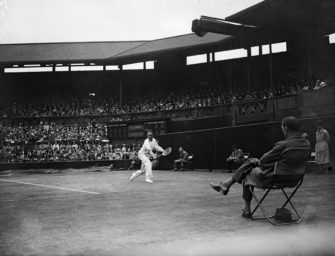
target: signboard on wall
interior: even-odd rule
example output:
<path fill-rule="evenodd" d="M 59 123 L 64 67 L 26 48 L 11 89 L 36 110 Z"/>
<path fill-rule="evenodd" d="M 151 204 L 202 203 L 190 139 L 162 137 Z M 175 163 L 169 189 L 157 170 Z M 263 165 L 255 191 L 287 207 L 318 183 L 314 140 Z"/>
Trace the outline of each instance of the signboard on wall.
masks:
<path fill-rule="evenodd" d="M 113 139 L 136 138 L 140 137 L 144 137 L 146 136 L 146 132 L 147 130 L 151 130 L 153 131 L 155 135 L 159 135 L 164 134 L 167 132 L 167 120 L 163 120 L 159 119 L 161 120 L 142 121 L 144 120 L 135 121 L 121 122 L 115 123 L 115 122 L 108 125 L 108 138 L 112 140 Z"/>

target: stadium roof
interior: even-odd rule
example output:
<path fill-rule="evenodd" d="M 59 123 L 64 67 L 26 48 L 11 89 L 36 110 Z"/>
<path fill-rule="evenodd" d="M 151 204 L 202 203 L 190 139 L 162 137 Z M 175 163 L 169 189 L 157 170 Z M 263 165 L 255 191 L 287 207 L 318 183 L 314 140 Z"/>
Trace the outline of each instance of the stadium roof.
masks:
<path fill-rule="evenodd" d="M 58 62 L 92 62 L 99 60 L 106 59 L 138 46 L 146 42 L 147 41 L 137 41 L 131 42 L 92 42 L 70 43 L 45 43 L 23 44 L 6 44 L 0 45 L 0 62 L 5 63 L 19 63 L 23 62 L 27 64 L 29 63 Z"/>
<path fill-rule="evenodd" d="M 299 33 L 302 32 L 315 32 L 321 35 L 327 35 L 335 32 L 335 0 L 266 0 L 259 3 L 225 18 L 225 20 L 245 24 L 249 24 L 265 28 L 269 30 L 273 30 L 279 26 L 291 29 Z"/>
<path fill-rule="evenodd" d="M 136 41 L 114 42 L 91 42 L 69 43 L 45 43 L 23 44 L 6 44 L 0 45 L 0 63 L 53 63 L 98 62 L 112 62 L 116 56 L 119 59 L 126 57 L 141 56 L 154 53 L 180 49 L 189 49 L 206 45 L 219 43 L 226 39 L 230 38 L 230 36 L 214 34 L 208 34 L 206 37 L 200 38 L 193 34 L 189 34 L 150 41 Z"/>
<path fill-rule="evenodd" d="M 161 54 L 163 54 L 169 51 L 181 51 L 191 53 L 195 50 L 204 49 L 204 47 L 209 46 L 221 45 L 225 42 L 230 41 L 233 37 L 229 35 L 223 35 L 211 33 L 205 34 L 207 35 L 203 37 L 199 37 L 193 33 L 184 35 L 167 38 L 150 41 L 128 50 L 115 56 L 115 58 L 141 58 L 145 57 L 149 58 Z"/>
<path fill-rule="evenodd" d="M 150 41 L 97 42 L 61 43 L 12 44 L 0 44 L 0 65 L 17 64 L 52 63 L 73 63 L 80 62 L 89 63 L 122 64 L 132 61 L 144 61 L 169 52 L 176 52 L 187 55 L 198 54 L 206 52 L 243 47 L 254 42 L 260 42 L 271 39 L 272 42 L 279 40 L 284 40 L 293 36 L 299 37 L 299 34 L 312 31 L 322 35 L 326 35 L 335 32 L 335 0 L 266 0 L 228 17 L 224 20 L 260 27 L 264 33 L 260 36 L 259 34 L 244 38 L 240 38 L 229 35 L 224 35 L 209 33 L 203 37 L 199 37 L 194 34 L 189 34 Z"/>

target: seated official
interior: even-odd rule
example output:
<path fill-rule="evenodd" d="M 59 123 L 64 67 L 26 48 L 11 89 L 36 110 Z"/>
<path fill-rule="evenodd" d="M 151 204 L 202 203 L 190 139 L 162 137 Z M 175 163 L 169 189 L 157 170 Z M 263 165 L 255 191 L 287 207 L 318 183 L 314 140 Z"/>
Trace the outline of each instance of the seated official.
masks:
<path fill-rule="evenodd" d="M 274 173 L 276 162 L 285 164 L 289 170 L 290 168 L 287 163 L 292 163 L 293 156 L 288 156 L 281 153 L 285 150 L 291 148 L 301 148 L 301 154 L 294 154 L 294 162 L 301 163 L 306 163 L 308 159 L 304 151 L 311 149 L 309 141 L 305 139 L 299 131 L 300 125 L 299 120 L 294 117 L 287 117 L 283 119 L 281 127 L 285 140 L 277 142 L 273 148 L 262 156 L 260 159 L 254 158 L 250 158 L 239 168 L 235 172 L 229 179 L 217 185 L 213 184 L 210 184 L 213 189 L 225 195 L 227 195 L 231 186 L 236 182 L 243 184 L 243 198 L 245 202 L 245 207 L 242 214 L 242 217 L 249 218 L 251 217 L 251 211 L 250 206 L 252 198 L 252 194 L 249 189 L 249 186 L 254 186 L 261 187 L 278 184 L 276 182 L 286 183 L 284 182 L 297 183 L 301 176 L 295 173 L 288 175 L 278 175 Z M 294 170 L 294 166 L 292 166 L 292 170 Z"/>
<path fill-rule="evenodd" d="M 237 169 L 239 167 L 243 164 L 245 160 L 244 159 L 244 155 L 243 151 L 236 146 L 236 144 L 235 143 L 232 147 L 232 152 L 230 156 L 227 159 L 228 168 L 229 172 L 232 172 L 233 169 Z"/>
<path fill-rule="evenodd" d="M 183 172 L 183 169 L 184 165 L 188 163 L 189 162 L 188 157 L 189 156 L 187 152 L 181 147 L 179 149 L 179 159 L 176 159 L 174 162 L 174 171 L 178 171 L 179 167 L 181 172 L 182 170 Z"/>

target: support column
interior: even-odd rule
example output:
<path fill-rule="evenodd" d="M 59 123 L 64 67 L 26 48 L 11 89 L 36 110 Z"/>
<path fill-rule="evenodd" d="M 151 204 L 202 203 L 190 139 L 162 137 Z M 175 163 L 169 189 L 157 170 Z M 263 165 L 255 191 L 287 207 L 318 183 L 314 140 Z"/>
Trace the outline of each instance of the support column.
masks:
<path fill-rule="evenodd" d="M 272 54 L 272 45 L 270 40 L 269 45 L 269 60 L 270 78 L 270 87 L 272 91 L 273 94 L 274 92 L 273 75 L 273 71 Z M 275 115 L 276 108 L 275 107 L 275 101 L 272 97 L 272 99 L 270 99 L 271 103 L 270 105 L 271 105 L 272 116 L 272 120 L 273 122 L 276 118 Z"/>
<path fill-rule="evenodd" d="M 210 54 L 212 53 L 206 53 L 207 63 L 208 64 L 210 64 Z"/>
<path fill-rule="evenodd" d="M 313 73 L 312 70 L 312 51 L 311 53 L 312 49 L 312 37 L 311 33 L 308 33 L 308 44 L 307 48 L 309 49 L 307 49 L 308 61 L 307 59 L 308 65 L 308 75 L 310 80 L 311 80 L 313 75 L 311 74 Z"/>
<path fill-rule="evenodd" d="M 272 55 L 272 45 L 270 41 L 269 46 L 269 67 L 270 71 L 269 69 L 270 73 L 270 84 L 272 91 L 274 90 L 273 77 L 273 70 Z"/>
<path fill-rule="evenodd" d="M 216 83 L 218 82 L 217 69 L 215 61 L 215 53 L 213 52 L 211 52 L 207 54 L 207 61 L 210 68 L 211 76 L 211 82 L 215 82 Z"/>
<path fill-rule="evenodd" d="M 247 84 L 249 94 L 251 90 L 251 81 L 250 74 L 251 58 L 251 49 L 249 46 L 247 49 Z"/>
<path fill-rule="evenodd" d="M 122 65 L 119 65 L 120 74 L 119 77 L 119 103 L 122 108 L 123 105 L 123 70 Z"/>

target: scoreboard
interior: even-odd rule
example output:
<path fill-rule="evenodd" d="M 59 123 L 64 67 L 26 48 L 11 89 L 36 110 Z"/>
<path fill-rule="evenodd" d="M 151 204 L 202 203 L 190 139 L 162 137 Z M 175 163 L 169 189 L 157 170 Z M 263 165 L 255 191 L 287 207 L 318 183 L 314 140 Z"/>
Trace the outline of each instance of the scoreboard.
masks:
<path fill-rule="evenodd" d="M 127 136 L 130 138 L 138 137 L 142 137 L 145 136 L 144 133 L 144 124 L 129 124 L 128 127 Z"/>
<path fill-rule="evenodd" d="M 107 132 L 109 140 L 110 139 L 115 139 L 136 138 L 145 137 L 146 135 L 146 131 L 148 130 L 152 130 L 155 135 L 165 134 L 167 131 L 167 120 L 165 120 L 159 119 L 161 120 L 139 121 L 141 120 L 138 121 L 114 122 L 108 125 Z"/>

